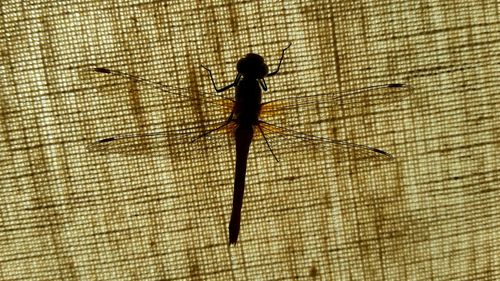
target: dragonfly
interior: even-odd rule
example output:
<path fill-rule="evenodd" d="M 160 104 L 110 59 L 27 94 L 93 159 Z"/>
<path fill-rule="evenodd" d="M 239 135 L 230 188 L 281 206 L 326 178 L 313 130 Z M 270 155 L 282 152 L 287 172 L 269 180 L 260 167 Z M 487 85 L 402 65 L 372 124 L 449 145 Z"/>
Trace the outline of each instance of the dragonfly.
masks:
<path fill-rule="evenodd" d="M 230 112 L 225 119 L 208 129 L 193 131 L 189 129 L 185 130 L 145 133 L 119 134 L 94 141 L 89 147 L 93 150 L 105 150 L 110 146 L 118 143 L 125 146 L 139 139 L 161 139 L 175 134 L 180 136 L 180 143 L 193 143 L 225 128 L 231 131 L 235 141 L 236 159 L 234 174 L 234 178 L 232 210 L 229 222 L 229 244 L 236 244 L 239 236 L 248 157 L 251 145 L 256 133 L 261 136 L 274 159 L 279 162 L 279 158 L 274 152 L 268 135 L 276 134 L 282 138 L 314 142 L 329 146 L 344 147 L 362 154 L 377 158 L 392 159 L 393 155 L 381 149 L 366 145 L 332 138 L 319 136 L 302 132 L 264 120 L 260 114 L 269 108 L 278 112 L 311 106 L 317 106 L 318 98 L 324 101 L 338 101 L 349 97 L 361 95 L 375 91 L 390 92 L 396 89 L 404 89 L 407 85 L 399 83 L 382 84 L 344 92 L 309 95 L 288 99 L 284 98 L 265 102 L 262 101 L 262 93 L 269 91 L 265 79 L 275 76 L 279 71 L 285 56 L 285 52 L 290 48 L 291 42 L 286 48 L 282 49 L 279 63 L 274 71 L 270 71 L 262 56 L 254 53 L 249 53 L 238 61 L 236 66 L 237 74 L 233 82 L 222 87 L 218 87 L 213 76 L 211 69 L 203 65 L 199 65 L 207 71 L 214 89 L 218 93 L 222 93 L 234 87 L 235 94 L 233 99 L 217 95 L 203 93 L 198 91 L 197 93 L 207 105 L 228 106 L 221 104 L 221 100 L 229 103 Z M 143 83 L 177 98 L 178 105 L 182 106 L 182 100 L 190 102 L 197 98 L 185 93 L 191 89 L 177 88 L 131 74 L 102 67 L 95 67 L 88 69 L 96 73 L 128 79 L 137 83 Z"/>

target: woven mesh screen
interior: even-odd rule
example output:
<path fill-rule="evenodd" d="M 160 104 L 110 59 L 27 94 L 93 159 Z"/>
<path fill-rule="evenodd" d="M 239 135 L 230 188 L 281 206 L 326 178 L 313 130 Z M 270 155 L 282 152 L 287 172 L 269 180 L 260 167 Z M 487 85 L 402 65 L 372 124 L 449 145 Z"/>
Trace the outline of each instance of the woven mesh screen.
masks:
<path fill-rule="evenodd" d="M 0 280 L 461 280 L 500 280 L 499 127 L 500 30 L 498 1 L 179 1 L 1 1 L 0 177 Z M 278 163 L 258 133 L 250 152 L 240 237 L 236 246 L 228 246 L 228 223 L 231 209 L 235 155 L 234 140 L 225 128 L 193 143 L 191 137 L 224 121 L 231 112 L 227 102 L 215 94 L 208 73 L 198 65 L 211 67 L 218 87 L 234 82 L 236 61 L 251 51 L 262 55 L 272 70 L 276 68 L 282 51 L 291 41 L 279 73 L 265 80 L 269 89 L 263 101 L 280 100 L 291 107 L 272 107 L 262 117 L 275 124 L 309 134 L 372 146 L 391 153 L 395 159 L 389 160 L 325 142 L 293 140 L 278 130 L 265 131 Z M 163 90 L 139 81 L 93 72 L 91 67 L 106 67 L 165 84 Z M 127 134 L 161 133 L 161 137 L 129 139 L 95 148 L 92 144 L 98 139 Z M 339 93 L 386 83 L 404 83 L 410 86 L 399 91 L 370 91 L 351 96 Z M 235 95 L 231 89 L 224 96 Z"/>

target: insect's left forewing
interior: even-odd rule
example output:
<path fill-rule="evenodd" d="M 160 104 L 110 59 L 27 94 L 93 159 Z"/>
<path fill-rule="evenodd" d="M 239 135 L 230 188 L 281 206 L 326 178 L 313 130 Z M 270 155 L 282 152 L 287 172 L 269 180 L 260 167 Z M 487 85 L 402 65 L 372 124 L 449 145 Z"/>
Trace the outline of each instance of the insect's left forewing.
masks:
<path fill-rule="evenodd" d="M 308 93 L 299 96 L 282 98 L 264 102 L 262 108 L 262 116 L 270 116 L 279 115 L 285 113 L 298 113 L 312 111 L 320 109 L 335 110 L 340 110 L 344 108 L 356 109 L 362 107 L 386 105 L 394 104 L 403 100 L 409 96 L 411 87 L 406 84 L 385 84 L 367 87 L 359 89 L 328 93 Z"/>

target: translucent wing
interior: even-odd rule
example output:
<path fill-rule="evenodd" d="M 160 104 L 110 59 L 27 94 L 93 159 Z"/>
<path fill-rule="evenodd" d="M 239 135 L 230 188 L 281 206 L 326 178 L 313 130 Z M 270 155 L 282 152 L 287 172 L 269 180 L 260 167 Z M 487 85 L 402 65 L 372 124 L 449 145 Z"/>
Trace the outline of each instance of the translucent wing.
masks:
<path fill-rule="evenodd" d="M 160 98 L 161 102 L 148 105 L 144 110 L 132 110 L 132 114 L 141 119 L 146 119 L 142 115 L 160 116 L 170 109 L 176 115 L 166 120 L 161 119 L 155 123 L 148 120 L 147 126 L 132 125 L 133 129 L 126 129 L 121 132 L 95 140 L 87 145 L 88 150 L 94 152 L 112 153 L 143 154 L 161 147 L 179 145 L 188 145 L 192 147 L 197 145 L 196 138 L 205 137 L 211 137 L 212 133 L 223 132 L 231 129 L 232 125 L 227 120 L 234 102 L 232 99 L 211 93 L 205 93 L 195 88 L 188 88 L 174 87 L 126 73 L 106 68 L 84 68 L 79 70 L 96 75 L 102 75 L 125 79 L 126 81 L 148 86 L 163 93 Z M 197 120 L 192 120 L 186 116 L 196 110 L 201 110 L 211 114 L 205 114 Z M 186 112 L 185 116 L 182 112 Z"/>
<path fill-rule="evenodd" d="M 210 140 L 221 139 L 221 133 L 230 131 L 233 126 L 225 121 L 207 125 L 167 131 L 160 131 L 148 133 L 126 133 L 118 134 L 95 140 L 88 144 L 87 148 L 90 152 L 105 153 L 115 153 L 131 155 L 141 155 L 149 153 L 165 147 L 184 146 L 192 150 L 197 150 L 196 146 L 200 145 L 200 139 Z M 212 129 L 205 129 L 209 127 Z"/>
<path fill-rule="evenodd" d="M 99 67 L 93 68 L 85 68 L 84 70 L 124 78 L 133 81 L 139 82 L 157 89 L 170 95 L 175 95 L 188 100 L 193 100 L 193 96 L 189 94 L 194 92 L 197 96 L 196 99 L 201 99 L 207 103 L 218 105 L 223 105 L 220 100 L 225 100 L 227 104 L 227 102 L 234 102 L 233 99 L 222 96 L 217 96 L 213 93 L 205 93 L 196 89 L 191 88 L 187 87 L 174 87 L 158 82 L 143 78 L 138 76 L 107 68 Z"/>
<path fill-rule="evenodd" d="M 402 99 L 409 94 L 410 86 L 403 84 L 380 84 L 382 85 L 371 86 L 359 89 L 340 92 L 313 94 L 307 94 L 303 96 L 282 98 L 273 100 L 263 103 L 262 116 L 270 116 L 282 114 L 283 112 L 296 113 L 302 114 L 308 112 L 321 108 L 329 110 L 340 110 L 340 106 L 344 106 L 353 109 L 362 107 L 366 107 L 368 103 L 372 105 L 378 103 L 389 104 Z"/>
<path fill-rule="evenodd" d="M 326 148 L 334 153 L 332 157 L 345 159 L 346 157 L 352 160 L 389 160 L 393 158 L 392 154 L 381 149 L 367 145 L 355 143 L 350 141 L 319 136 L 298 131 L 268 123 L 261 123 L 261 128 L 264 141 L 267 142 L 269 152 L 277 161 L 287 160 L 295 154 L 288 151 L 294 151 L 299 152 L 305 155 L 309 154 L 313 151 L 318 152 L 324 152 Z M 288 153 L 283 153 L 285 151 Z"/>
<path fill-rule="evenodd" d="M 393 158 L 392 154 L 383 149 L 364 144 L 359 144 L 351 140 L 331 138 L 335 133 L 334 125 L 336 121 L 359 117 L 364 118 L 366 112 L 358 112 L 370 108 L 376 111 L 378 106 L 387 110 L 388 106 L 396 103 L 408 95 L 408 86 L 401 84 L 385 84 L 355 90 L 338 93 L 313 94 L 299 97 L 278 99 L 263 104 L 261 129 L 270 149 L 280 159 L 281 151 L 293 146 L 297 149 L 301 149 L 305 152 L 326 147 L 335 151 L 336 157 L 342 154 L 348 154 L 350 159 L 372 159 L 385 160 Z M 305 131 L 319 131 L 319 133 L 312 134 Z"/>
<path fill-rule="evenodd" d="M 381 149 L 366 145 L 354 143 L 350 141 L 330 138 L 328 132 L 315 135 L 302 132 L 312 126 L 325 124 L 332 122 L 334 118 L 328 112 L 339 112 L 343 108 L 354 109 L 376 104 L 387 104 L 401 99 L 408 94 L 408 86 L 401 84 L 384 84 L 345 92 L 313 94 L 303 96 L 277 99 L 263 103 L 261 117 L 263 121 L 260 124 L 261 135 L 269 148 L 276 151 L 275 159 L 283 158 L 280 152 L 284 151 L 291 145 L 305 151 L 322 146 L 327 146 L 337 150 L 343 149 L 357 159 L 373 158 L 384 159 L 392 158 L 391 154 Z M 188 127 L 175 124 L 167 129 L 153 132 L 127 133 L 118 134 L 96 140 L 88 145 L 88 150 L 96 152 L 114 152 L 132 154 L 142 154 L 161 146 L 186 145 L 192 146 L 200 137 L 217 138 L 216 132 L 231 132 L 235 124 L 227 121 L 227 115 L 221 114 L 213 118 L 204 119 L 201 124 L 192 124 Z M 169 86 L 133 75 L 105 68 L 91 68 L 85 70 L 101 74 L 119 77 L 147 85 L 164 93 L 169 97 L 174 95 L 177 106 L 188 108 L 193 104 L 203 107 L 219 108 L 229 112 L 234 102 L 231 98 L 217 96 L 212 93 L 205 93 L 193 88 L 181 88 Z M 257 142 L 260 134 L 256 134 Z M 308 120 L 306 125 L 303 120 Z"/>

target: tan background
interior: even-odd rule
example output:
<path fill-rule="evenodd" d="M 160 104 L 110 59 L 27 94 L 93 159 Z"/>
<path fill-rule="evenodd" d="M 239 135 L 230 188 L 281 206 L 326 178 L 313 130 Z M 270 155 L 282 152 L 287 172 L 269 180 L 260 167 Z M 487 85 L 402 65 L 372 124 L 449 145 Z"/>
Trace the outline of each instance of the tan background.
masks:
<path fill-rule="evenodd" d="M 0 208 L 0 280 L 496 280 L 500 279 L 499 107 L 500 33 L 498 1 L 400 1 L 234 1 L 28 1 L 1 1 L 0 130 L 1 169 Z M 394 161 L 353 160 L 350 154 L 325 146 L 282 143 L 275 146 L 283 161 L 276 163 L 261 141 L 251 149 L 240 240 L 236 247 L 227 247 L 227 225 L 231 207 L 234 146 L 226 135 L 190 145 L 174 145 L 170 141 L 141 144 L 139 154 L 120 148 L 102 152 L 89 151 L 86 146 L 93 140 L 118 133 L 147 132 L 184 128 L 222 117 L 204 102 L 178 102 L 173 95 L 130 82 L 80 70 L 86 66 L 107 66 L 178 87 L 189 87 L 188 94 L 214 93 L 207 75 L 198 65 L 202 62 L 212 68 L 220 86 L 234 80 L 236 60 L 251 51 L 262 54 L 273 69 L 288 42 L 294 43 L 287 54 L 280 74 L 267 81 L 272 98 L 330 93 L 388 82 L 404 82 L 413 86 L 406 95 L 383 102 L 343 102 L 335 109 L 319 101 L 316 107 L 290 112 L 290 125 L 317 134 L 381 147 L 397 156 Z"/>

